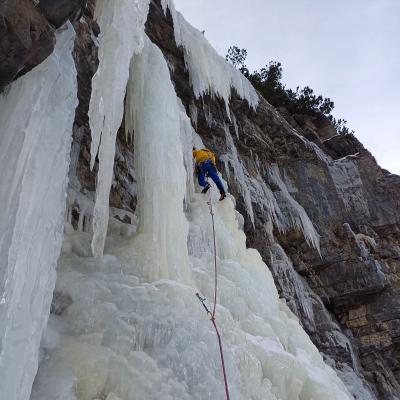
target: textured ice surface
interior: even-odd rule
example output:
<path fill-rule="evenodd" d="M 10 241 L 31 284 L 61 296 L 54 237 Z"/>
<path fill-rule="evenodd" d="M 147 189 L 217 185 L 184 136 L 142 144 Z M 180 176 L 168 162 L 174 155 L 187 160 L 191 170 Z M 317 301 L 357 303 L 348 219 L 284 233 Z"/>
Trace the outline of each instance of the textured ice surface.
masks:
<path fill-rule="evenodd" d="M 0 201 L 1 206 L 0 221 L 0 398 L 10 400 L 24 400 L 28 398 L 37 367 L 39 345 L 42 333 L 47 321 L 55 280 L 55 267 L 61 249 L 67 178 L 73 123 L 77 101 L 76 71 L 72 51 L 75 32 L 70 24 L 58 36 L 55 50 L 47 60 L 11 85 L 5 95 L 0 95 L 0 168 L 1 172 Z"/>
<path fill-rule="evenodd" d="M 247 214 L 254 226 L 254 218 L 253 203 L 259 206 L 269 218 L 268 224 L 266 230 L 272 229 L 273 224 L 280 232 L 284 232 L 290 228 L 294 228 L 302 232 L 308 244 L 320 251 L 319 236 L 305 210 L 289 193 L 288 186 L 282 179 L 279 169 L 277 165 L 272 165 L 267 172 L 268 179 L 280 189 L 273 193 L 270 187 L 261 176 L 251 177 L 246 168 L 243 162 L 239 159 L 236 147 L 228 126 L 226 124 L 224 128 L 227 152 L 221 156 L 221 161 L 224 163 L 226 176 L 230 177 L 232 169 L 234 178 L 238 184 L 239 190 L 244 202 Z M 238 137 L 238 126 L 233 118 L 233 123 L 236 134 Z"/>
<path fill-rule="evenodd" d="M 304 317 L 301 322 L 303 326 L 307 327 L 308 331 L 320 335 L 320 340 L 324 341 L 324 347 L 329 348 L 335 348 L 343 354 L 349 354 L 349 363 L 335 361 L 325 354 L 325 358 L 328 364 L 335 368 L 339 376 L 342 380 L 355 399 L 364 400 L 374 400 L 373 391 L 363 379 L 358 362 L 358 359 L 354 353 L 352 342 L 342 332 L 340 327 L 337 322 L 333 320 L 320 299 L 294 269 L 292 263 L 278 243 L 274 243 L 271 247 L 271 267 L 274 271 L 274 276 L 278 276 L 286 296 L 288 296 L 293 300 L 288 304 L 291 310 L 295 310 L 297 314 L 301 313 Z M 326 327 L 324 332 L 316 332 L 322 324 Z M 317 281 L 313 283 L 318 287 L 320 283 Z"/>
<path fill-rule="evenodd" d="M 67 249 L 59 261 L 56 291 L 59 298 L 69 299 L 70 306 L 52 317 L 43 344 L 44 357 L 35 383 L 31 400 L 48 400 L 61 398 L 85 400 L 100 399 L 144 400 L 224 399 L 224 389 L 215 332 L 195 294 L 197 290 L 210 299 L 214 289 L 211 223 L 209 208 L 203 196 L 185 188 L 192 180 L 185 175 L 194 173 L 183 157 L 183 150 L 187 151 L 189 130 L 173 90 L 167 66 L 160 50 L 146 40 L 143 52 L 132 64 L 129 90 L 132 124 L 135 129 L 135 153 L 139 200 L 139 225 L 136 235 L 129 239 L 113 238 L 106 254 L 100 258 L 82 257 Z M 222 334 L 231 399 L 288 400 L 349 400 L 350 396 L 335 372 L 324 363 L 321 356 L 286 305 L 279 300 L 272 276 L 257 251 L 247 248 L 231 198 L 217 203 L 215 190 L 211 197 L 214 205 L 219 274 L 219 289 L 217 321 Z M 71 241 L 74 235 L 90 235 L 68 231 L 66 241 Z M 195 134 L 191 140 L 199 142 Z"/>
<path fill-rule="evenodd" d="M 261 176 L 251 177 L 244 164 L 238 157 L 238 153 L 228 126 L 226 124 L 224 128 L 227 152 L 219 157 L 224 164 L 227 177 L 230 177 L 232 168 L 234 178 L 238 184 L 240 193 L 243 198 L 247 214 L 254 226 L 254 218 L 253 203 L 257 204 L 269 218 L 268 223 L 273 224 L 279 231 L 284 232 L 286 228 L 290 226 L 290 221 L 286 220 L 269 186 Z M 238 129 L 235 118 L 232 113 L 232 119 L 236 135 L 238 137 Z M 266 225 L 268 231 L 271 228 Z"/>
<path fill-rule="evenodd" d="M 238 153 L 229 130 L 229 128 L 226 124 L 224 128 L 227 151 L 227 153 L 223 155 L 223 159 L 225 166 L 225 171 L 228 177 L 230 176 L 230 172 L 229 167 L 232 167 L 236 181 L 239 184 L 240 192 L 244 200 L 247 212 L 254 227 L 254 214 L 252 206 L 252 199 L 250 190 L 249 183 L 251 179 L 247 171 L 240 160 L 239 161 Z"/>
<path fill-rule="evenodd" d="M 282 247 L 278 243 L 274 243 L 271 247 L 270 256 L 270 263 L 275 275 L 287 280 L 285 285 L 285 289 L 293 284 L 294 290 L 294 294 L 298 296 L 298 301 L 301 308 L 297 314 L 300 315 L 305 315 L 309 322 L 314 323 L 313 299 L 310 295 L 310 291 L 303 280 L 300 277 L 295 270 L 290 260 L 287 256 Z"/>
<path fill-rule="evenodd" d="M 187 216 L 190 222 L 189 241 L 193 279 L 188 285 L 171 279 L 148 282 L 143 275 L 141 261 L 135 242 L 122 243 L 101 259 L 83 258 L 67 253 L 60 259 L 56 292 L 72 299 L 72 304 L 62 316 L 52 316 L 44 346 L 47 351 L 35 384 L 32 400 L 55 398 L 76 381 L 78 399 L 106 398 L 111 392 L 121 399 L 207 399 L 224 398 L 220 362 L 213 329 L 194 293 L 198 290 L 211 299 L 213 288 L 213 270 L 210 234 L 211 230 L 209 211 L 202 195 L 195 195 L 189 205 Z M 233 203 L 229 200 L 215 204 L 220 288 L 217 316 L 223 339 L 230 388 L 232 399 L 350 399 L 343 385 L 332 370 L 324 364 L 322 358 L 287 307 L 279 299 L 270 273 L 257 251 L 245 248 L 245 236 L 238 228 Z M 52 381 L 52 395 L 44 395 L 50 376 Z M 157 269 L 157 265 L 147 267 Z"/>
<path fill-rule="evenodd" d="M 178 46 L 182 46 L 184 52 L 185 62 L 188 69 L 192 86 L 196 97 L 206 94 L 216 95 L 225 101 L 227 113 L 230 116 L 229 107 L 229 100 L 231 96 L 231 91 L 233 87 L 239 96 L 247 101 L 251 107 L 256 107 L 259 100 L 258 96 L 254 88 L 244 75 L 219 55 L 200 31 L 190 25 L 179 12 L 176 11 L 172 0 L 160 0 L 165 11 L 169 8 L 172 16 L 174 25 L 175 39 Z"/>
<path fill-rule="evenodd" d="M 187 281 L 190 275 L 188 267 L 188 257 L 182 252 L 177 253 L 175 248 L 185 249 L 188 227 L 183 212 L 183 204 L 186 192 L 186 173 L 181 142 L 181 111 L 170 77 L 169 70 L 160 49 L 146 37 L 143 53 L 134 58 L 130 69 L 131 73 L 127 96 L 127 107 L 129 111 L 126 116 L 127 126 L 130 131 L 134 130 L 135 166 L 138 188 L 138 208 L 139 220 L 138 235 L 134 238 L 143 257 L 143 273 L 150 281 L 167 277 Z M 148 263 L 158 268 L 148 268 Z"/>
<path fill-rule="evenodd" d="M 269 170 L 270 179 L 279 187 L 280 191 L 273 192 L 277 198 L 278 203 L 288 222 L 287 226 L 292 226 L 302 231 L 308 244 L 320 251 L 319 236 L 312 222 L 309 218 L 303 207 L 293 198 L 289 192 L 285 183 L 283 181 L 278 166 L 274 164 L 272 164 Z"/>
<path fill-rule="evenodd" d="M 377 399 L 373 392 L 371 388 L 366 388 L 363 382 L 359 378 L 352 368 L 345 364 L 341 367 L 337 368 L 338 374 L 341 379 L 346 385 L 354 399 L 359 400 L 377 400 Z"/>
<path fill-rule="evenodd" d="M 126 86 L 129 78 L 129 66 L 134 53 L 140 53 L 143 46 L 143 30 L 147 17 L 150 0 L 99 0 L 96 5 L 96 17 L 101 30 L 99 50 L 99 67 L 92 81 L 92 93 L 89 110 L 89 117 L 92 136 L 91 149 L 91 167 L 93 168 L 97 155 L 99 160 L 99 168 L 97 180 L 96 199 L 93 215 L 93 231 L 92 250 L 94 255 L 99 257 L 102 253 L 106 237 L 109 214 L 109 195 L 112 182 L 116 137 L 123 118 Z"/>

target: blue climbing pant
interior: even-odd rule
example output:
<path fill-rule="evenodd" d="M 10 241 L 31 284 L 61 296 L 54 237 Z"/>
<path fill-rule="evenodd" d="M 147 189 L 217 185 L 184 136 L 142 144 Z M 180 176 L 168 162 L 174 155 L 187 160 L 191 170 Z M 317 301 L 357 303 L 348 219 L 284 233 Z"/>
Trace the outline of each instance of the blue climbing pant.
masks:
<path fill-rule="evenodd" d="M 200 186 L 205 187 L 207 184 L 206 179 L 205 181 L 206 174 L 214 181 L 218 188 L 221 194 L 226 192 L 221 181 L 218 175 L 216 167 L 215 167 L 211 161 L 212 160 L 207 160 L 197 165 L 198 181 Z"/>

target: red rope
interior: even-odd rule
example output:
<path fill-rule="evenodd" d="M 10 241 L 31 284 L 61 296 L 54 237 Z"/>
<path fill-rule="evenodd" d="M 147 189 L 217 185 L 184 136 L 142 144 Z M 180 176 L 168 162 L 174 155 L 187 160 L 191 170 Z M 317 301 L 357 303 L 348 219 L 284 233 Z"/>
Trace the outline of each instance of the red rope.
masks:
<path fill-rule="evenodd" d="M 228 383 L 225 366 L 221 338 L 214 318 L 211 319 L 211 320 L 216 332 L 219 346 L 220 355 L 222 368 L 224 380 L 226 397 L 226 400 L 230 400 L 229 392 Z"/>
<path fill-rule="evenodd" d="M 221 338 L 215 319 L 217 301 L 218 281 L 217 261 L 216 248 L 216 240 L 214 219 L 214 215 L 212 205 L 211 196 L 210 194 L 209 204 L 210 208 L 210 212 L 212 220 L 213 241 L 214 249 L 214 301 L 212 314 L 208 309 L 204 302 L 206 300 L 201 298 L 199 294 L 196 295 L 202 303 L 205 309 L 209 315 L 212 323 L 216 332 L 220 355 L 223 375 L 224 381 L 225 386 L 226 400 L 230 400 L 228 382 L 227 378 L 225 365 L 223 351 Z"/>
<path fill-rule="evenodd" d="M 212 222 L 213 239 L 214 253 L 214 302 L 212 314 L 212 318 L 214 319 L 216 310 L 217 299 L 218 283 L 217 263 L 216 246 L 215 223 L 214 225 L 214 215 L 212 206 L 211 195 L 210 196 L 209 204 L 210 208 L 210 211 Z"/>
<path fill-rule="evenodd" d="M 208 315 L 212 323 L 217 335 L 217 338 L 219 347 L 221 362 L 225 386 L 226 400 L 230 400 L 229 393 L 228 382 L 226 372 L 224 359 L 222 345 L 221 337 L 217 326 L 215 321 L 215 317 L 212 316 L 212 314 L 205 303 L 206 299 L 201 297 L 199 293 L 196 293 L 196 296 L 202 304 Z"/>

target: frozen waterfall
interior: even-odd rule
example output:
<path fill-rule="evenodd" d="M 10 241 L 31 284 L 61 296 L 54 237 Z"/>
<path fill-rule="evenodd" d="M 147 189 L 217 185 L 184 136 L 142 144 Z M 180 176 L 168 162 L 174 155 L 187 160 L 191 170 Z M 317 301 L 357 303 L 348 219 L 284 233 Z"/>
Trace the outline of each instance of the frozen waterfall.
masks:
<path fill-rule="evenodd" d="M 112 229 L 102 258 L 79 257 L 64 246 L 65 251 L 59 261 L 55 306 L 60 312 L 51 316 L 43 344 L 44 357 L 33 390 L 31 400 L 48 399 L 106 399 L 110 400 L 193 399 L 224 399 L 224 389 L 214 331 L 195 295 L 197 291 L 211 299 L 213 291 L 212 240 L 209 209 L 204 196 L 185 186 L 191 182 L 192 166 L 185 163 L 183 154 L 190 151 L 190 143 L 198 139 L 194 131 L 188 128 L 170 80 L 167 64 L 160 50 L 146 38 L 143 51 L 131 64 L 126 106 L 131 119 L 127 124 L 134 133 L 136 175 L 138 182 L 139 223 L 134 237 L 117 240 Z M 286 305 L 279 298 L 270 272 L 257 251 L 246 248 L 244 232 L 240 230 L 232 199 L 217 203 L 214 195 L 220 287 L 217 317 L 223 339 L 229 382 L 232 399 L 288 400 L 303 399 L 350 399 L 350 395 L 334 371 L 325 364 L 321 356 Z M 69 230 L 64 241 L 71 241 L 76 233 Z"/>
<path fill-rule="evenodd" d="M 72 55 L 74 31 L 70 25 L 59 35 L 55 52 L 48 60 L 11 86 L 8 94 L 0 98 L 0 126 L 5 128 L 0 137 L 0 165 L 5 174 L 0 190 L 0 198 L 5 206 L 0 215 L 0 339 L 0 397 L 9 400 L 199 400 L 223 399 L 225 395 L 215 331 L 194 294 L 199 292 L 211 300 L 214 288 L 212 234 L 209 207 L 193 182 L 191 146 L 201 142 L 175 93 L 167 63 L 161 51 L 143 32 L 150 0 L 100 0 L 96 10 L 102 30 L 99 53 L 100 65 L 94 78 L 90 110 L 92 134 L 92 168 L 98 155 L 97 195 L 94 211 L 94 234 L 75 231 L 66 221 L 64 239 L 62 235 L 72 127 L 76 103 L 76 72 Z M 241 218 L 231 197 L 219 204 L 216 193 L 210 193 L 214 204 L 219 276 L 217 321 L 222 337 L 231 396 L 232 400 L 350 400 L 351 396 L 332 368 L 327 365 L 284 301 L 280 300 L 270 270 L 256 250 L 247 248 Z M 200 33 L 189 25 L 174 8 L 172 1 L 162 0 L 164 8 L 169 7 L 173 15 L 176 41 L 183 47 L 193 89 L 197 97 L 207 93 L 224 98 L 228 112 L 232 87 L 253 107 L 257 106 L 258 96 L 246 79 L 223 60 Z M 121 222 L 109 217 L 108 197 L 112 180 L 116 137 L 125 113 L 126 130 L 133 136 L 138 204 L 134 226 L 124 230 Z M 277 170 L 271 169 L 271 177 L 281 189 L 282 203 L 295 213 L 291 223 L 303 230 L 308 242 L 318 248 L 318 235 L 303 209 L 290 197 Z M 267 194 L 266 204 L 277 223 L 284 218 L 270 189 L 253 181 L 252 192 Z M 233 153 L 231 160 L 243 175 L 230 134 L 226 131 L 226 138 Z M 63 240 L 62 253 L 58 260 L 56 284 L 54 271 Z M 54 283 L 53 312 L 48 318 Z M 250 189 L 243 186 L 243 193 L 250 196 Z M 75 252 L 76 243 L 86 251 Z M 40 366 L 32 387 L 39 357 Z M 95 257 L 81 256 L 93 253 Z"/>

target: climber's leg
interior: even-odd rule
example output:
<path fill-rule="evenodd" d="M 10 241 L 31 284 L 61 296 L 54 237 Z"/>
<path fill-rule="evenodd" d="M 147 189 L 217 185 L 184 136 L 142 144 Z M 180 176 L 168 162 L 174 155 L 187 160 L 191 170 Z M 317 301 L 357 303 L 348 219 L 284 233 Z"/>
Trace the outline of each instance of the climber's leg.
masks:
<path fill-rule="evenodd" d="M 198 182 L 200 186 L 204 188 L 207 184 L 206 179 L 205 181 L 206 172 L 202 165 L 203 164 L 196 166 L 196 169 L 198 177 Z"/>
<path fill-rule="evenodd" d="M 225 194 L 225 190 L 221 181 L 218 175 L 218 173 L 216 168 L 210 161 L 206 163 L 205 164 L 206 170 L 208 173 L 210 178 L 214 181 L 217 186 L 219 190 L 221 195 L 224 194 Z"/>

